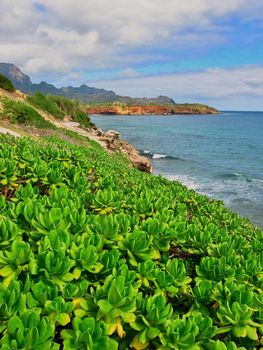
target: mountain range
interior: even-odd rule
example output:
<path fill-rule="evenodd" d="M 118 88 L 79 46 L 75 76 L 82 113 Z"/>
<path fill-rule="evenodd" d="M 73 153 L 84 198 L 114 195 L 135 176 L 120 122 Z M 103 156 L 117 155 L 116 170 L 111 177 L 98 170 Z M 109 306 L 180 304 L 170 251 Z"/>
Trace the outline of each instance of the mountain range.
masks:
<path fill-rule="evenodd" d="M 16 88 L 27 94 L 31 94 L 36 92 L 40 92 L 44 94 L 50 94 L 62 96 L 78 100 L 85 103 L 98 103 L 119 102 L 132 105 L 165 104 L 175 104 L 174 100 L 166 96 L 160 96 L 156 98 L 133 98 L 126 96 L 119 96 L 113 91 L 91 87 L 84 84 L 78 87 L 69 86 L 67 87 L 58 88 L 53 85 L 43 81 L 37 84 L 33 83 L 28 75 L 24 74 L 17 66 L 11 63 L 0 63 L 0 72 L 12 81 Z"/>

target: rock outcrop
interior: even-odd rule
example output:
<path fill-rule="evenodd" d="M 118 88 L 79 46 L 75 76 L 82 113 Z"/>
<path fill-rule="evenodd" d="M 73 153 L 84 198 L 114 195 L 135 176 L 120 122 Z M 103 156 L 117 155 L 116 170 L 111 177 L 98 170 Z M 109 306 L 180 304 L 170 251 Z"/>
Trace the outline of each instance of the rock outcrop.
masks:
<path fill-rule="evenodd" d="M 151 173 L 152 171 L 152 165 L 150 161 L 147 157 L 142 156 L 137 149 L 124 140 L 120 139 L 120 133 L 114 130 L 108 130 L 107 132 L 103 132 L 100 128 L 92 127 L 94 128 L 85 129 L 81 128 L 79 124 L 75 122 L 67 121 L 52 121 L 57 127 L 61 127 L 75 132 L 83 136 L 85 136 L 97 142 L 104 148 L 110 152 L 119 152 L 125 155 L 130 161 L 133 166 L 141 171 Z"/>
<path fill-rule="evenodd" d="M 90 134 L 89 137 L 101 144 L 105 148 L 111 152 L 119 152 L 125 155 L 130 161 L 132 165 L 141 171 L 151 173 L 152 171 L 152 165 L 150 161 L 147 157 L 142 156 L 137 149 L 124 140 L 120 139 L 120 134 L 114 130 L 110 130 L 104 133 L 101 129 L 97 128 L 93 128 L 89 130 Z"/>

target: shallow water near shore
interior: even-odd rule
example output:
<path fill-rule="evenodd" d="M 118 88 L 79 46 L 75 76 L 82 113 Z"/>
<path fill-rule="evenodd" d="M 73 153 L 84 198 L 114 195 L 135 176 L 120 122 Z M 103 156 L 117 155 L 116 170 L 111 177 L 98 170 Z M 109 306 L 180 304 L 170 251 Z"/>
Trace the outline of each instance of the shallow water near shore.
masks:
<path fill-rule="evenodd" d="M 222 199 L 227 207 L 248 218 L 263 229 L 263 112 L 226 112 L 219 115 L 175 116 L 91 116 L 92 121 L 103 130 L 113 129 L 121 132 L 121 137 L 133 145 L 152 161 L 154 173 L 159 174 L 171 180 L 176 180 L 193 189 L 212 198 Z"/>

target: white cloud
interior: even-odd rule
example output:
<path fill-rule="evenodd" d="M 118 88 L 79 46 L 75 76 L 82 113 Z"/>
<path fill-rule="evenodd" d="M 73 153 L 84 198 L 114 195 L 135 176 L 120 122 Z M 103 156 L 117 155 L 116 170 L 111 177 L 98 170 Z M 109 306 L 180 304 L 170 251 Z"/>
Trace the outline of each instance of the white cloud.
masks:
<path fill-rule="evenodd" d="M 257 18 L 263 9 L 262 0 L 230 0 L 226 1 L 210 0 L 108 0 L 61 0 L 57 1 L 51 0 L 1 0 L 0 5 L 1 20 L 0 25 L 0 61 L 6 61 L 18 63 L 28 74 L 35 74 L 43 72 L 63 72 L 68 75 L 75 66 L 81 69 L 111 67 L 123 61 L 132 62 L 143 59 L 143 55 L 136 56 L 134 49 L 150 47 L 171 46 L 178 46 L 197 42 L 198 30 L 202 39 L 198 41 L 209 42 L 220 40 L 216 20 L 235 14 L 244 19 Z M 181 33 L 188 29 L 186 35 Z"/>
<path fill-rule="evenodd" d="M 102 87 L 108 89 L 112 89 L 117 93 L 121 95 L 153 97 L 162 94 L 174 98 L 176 102 L 201 102 L 214 105 L 218 108 L 241 109 L 254 109 L 263 110 L 263 66 L 250 66 L 246 67 L 241 67 L 233 69 L 224 69 L 216 68 L 198 72 L 142 77 L 143 76 L 127 79 L 122 79 L 107 81 L 102 81 L 91 83 L 96 87 Z"/>
<path fill-rule="evenodd" d="M 131 78 L 139 76 L 139 74 L 136 70 L 131 67 L 127 67 L 129 68 L 124 69 L 121 74 L 122 78 L 123 77 Z"/>
<path fill-rule="evenodd" d="M 152 61 L 150 48 L 156 49 L 155 60 L 165 61 L 164 52 L 157 49 L 164 48 L 205 47 L 211 43 L 221 43 L 225 38 L 225 34 L 231 30 L 231 21 L 227 26 L 221 27 L 218 21 L 227 19 L 234 15 L 242 21 L 260 19 L 263 9 L 263 0 L 230 0 L 226 1 L 210 0 L 86 0 L 0 0 L 1 19 L 0 24 L 0 61 L 16 63 L 25 73 L 30 74 L 33 78 L 42 76 L 47 81 L 66 82 L 68 78 L 83 82 L 81 73 L 94 68 L 118 68 L 122 70 L 119 80 L 106 81 L 98 81 L 93 85 L 115 90 L 122 95 L 147 96 L 166 94 L 178 101 L 199 101 L 213 104 L 220 108 L 225 107 L 238 108 L 233 101 L 241 101 L 244 107 L 254 104 L 262 110 L 263 80 L 263 67 L 244 67 L 233 69 L 209 69 L 205 71 L 193 73 L 162 75 L 150 77 L 141 76 L 133 67 L 134 63 Z"/>

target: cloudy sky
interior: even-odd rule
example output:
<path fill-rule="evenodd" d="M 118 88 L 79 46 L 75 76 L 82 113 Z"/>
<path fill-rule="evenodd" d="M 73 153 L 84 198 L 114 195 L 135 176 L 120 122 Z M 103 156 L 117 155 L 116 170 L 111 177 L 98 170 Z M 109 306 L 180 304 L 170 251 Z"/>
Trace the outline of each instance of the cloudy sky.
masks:
<path fill-rule="evenodd" d="M 263 110 L 263 0 L 257 0 L 73 0 L 0 0 L 0 61 L 15 63 L 36 82 L 44 80 L 59 86 L 86 84 L 113 90 L 119 94 L 143 97 L 166 95 L 174 98 L 176 102 L 199 102 L 209 104 L 221 109 Z"/>

